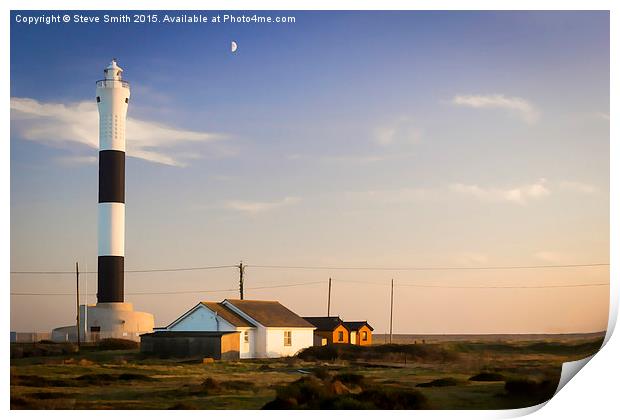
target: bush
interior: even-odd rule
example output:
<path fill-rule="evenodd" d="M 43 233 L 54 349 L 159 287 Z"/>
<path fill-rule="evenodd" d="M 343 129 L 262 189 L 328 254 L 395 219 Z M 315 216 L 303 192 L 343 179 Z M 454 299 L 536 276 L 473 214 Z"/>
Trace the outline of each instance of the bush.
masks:
<path fill-rule="evenodd" d="M 459 357 L 457 352 L 443 348 L 438 344 L 390 344 L 371 346 L 360 346 L 348 344 L 334 344 L 325 346 L 315 346 L 304 349 L 297 356 L 303 360 L 312 361 L 333 361 L 337 359 L 346 360 L 358 360 L 369 361 L 369 360 L 393 362 L 425 361 L 440 362 L 454 361 Z"/>
<path fill-rule="evenodd" d="M 97 385 L 108 384 L 116 381 L 119 378 L 115 375 L 106 373 L 96 373 L 98 374 L 92 373 L 94 374 L 87 374 L 76 377 L 75 380 L 86 383 L 92 385 Z"/>
<path fill-rule="evenodd" d="M 156 381 L 156 379 L 151 377 L 150 376 L 138 373 L 123 373 L 117 376 L 119 380 L 134 381 Z"/>
<path fill-rule="evenodd" d="M 298 408 L 296 400 L 292 399 L 283 399 L 277 396 L 274 400 L 267 403 L 261 409 L 270 410 L 289 410 Z"/>
<path fill-rule="evenodd" d="M 391 389 L 379 388 L 365 391 L 358 395 L 356 399 L 372 404 L 374 409 L 398 409 L 402 410 L 415 409 L 424 409 L 428 408 L 428 403 L 423 394 L 415 390 Z"/>
<path fill-rule="evenodd" d="M 11 375 L 11 386 L 38 387 L 67 387 L 72 386 L 72 382 L 70 380 L 58 379 L 50 379 L 46 378 L 36 375 L 17 375 L 15 376 Z"/>
<path fill-rule="evenodd" d="M 220 382 L 210 377 L 207 377 L 201 384 L 202 389 L 206 391 L 219 391 L 221 388 Z"/>
<path fill-rule="evenodd" d="M 40 343 L 11 343 L 11 358 L 41 357 L 54 356 L 59 356 L 73 354 L 78 352 L 77 346 L 71 343 Z"/>
<path fill-rule="evenodd" d="M 454 386 L 458 385 L 458 381 L 456 379 L 452 378 L 441 378 L 429 382 L 417 384 L 416 387 L 439 387 Z"/>
<path fill-rule="evenodd" d="M 276 399 L 264 405 L 263 409 L 390 409 L 422 409 L 427 407 L 427 400 L 420 391 L 380 387 L 373 387 L 362 390 L 359 394 L 351 393 L 350 389 L 346 387 L 340 379 L 335 379 L 339 376 L 350 383 L 365 384 L 363 376 L 351 373 L 345 373 L 331 379 L 322 380 L 314 376 L 305 376 L 285 386 L 278 388 Z"/>
<path fill-rule="evenodd" d="M 329 370 L 324 367 L 318 367 L 313 370 L 313 375 L 322 380 L 328 379 L 330 376 Z"/>
<path fill-rule="evenodd" d="M 99 340 L 98 347 L 101 350 L 131 350 L 139 348 L 139 343 L 135 341 L 123 339 L 113 338 L 107 338 L 100 341 Z"/>
<path fill-rule="evenodd" d="M 503 381 L 505 380 L 504 376 L 498 373 L 495 373 L 483 372 L 469 378 L 470 381 L 490 382 L 497 381 Z"/>
<path fill-rule="evenodd" d="M 557 382 L 549 379 L 546 379 L 542 381 L 538 381 L 527 379 L 512 379 L 505 382 L 505 389 L 508 395 L 512 397 L 535 397 L 535 404 L 539 404 L 552 398 L 556 391 L 559 380 L 559 377 Z"/>
<path fill-rule="evenodd" d="M 168 408 L 170 410 L 191 410 L 196 409 L 198 408 L 193 405 L 188 403 L 186 403 L 180 402 L 182 403 L 177 403 Z"/>
<path fill-rule="evenodd" d="M 257 388 L 253 382 L 241 380 L 229 380 L 221 382 L 221 386 L 226 389 L 230 390 L 245 391 L 253 391 Z"/>
<path fill-rule="evenodd" d="M 363 375 L 354 373 L 342 373 L 335 376 L 334 379 L 340 381 L 345 384 L 350 385 L 355 385 L 360 386 L 364 384 L 365 379 Z"/>

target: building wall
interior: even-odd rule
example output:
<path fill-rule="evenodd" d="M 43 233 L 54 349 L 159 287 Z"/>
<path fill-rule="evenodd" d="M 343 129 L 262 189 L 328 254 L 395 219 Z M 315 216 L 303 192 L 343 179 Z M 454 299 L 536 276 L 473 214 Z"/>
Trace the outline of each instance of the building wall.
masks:
<path fill-rule="evenodd" d="M 277 357 L 294 356 L 299 350 L 313 346 L 313 328 L 266 328 L 266 357 Z M 284 346 L 284 331 L 291 331 L 292 335 L 291 346 Z"/>
<path fill-rule="evenodd" d="M 141 352 L 163 356 L 183 358 L 188 357 L 211 357 L 215 359 L 232 360 L 239 359 L 239 343 L 238 334 L 226 334 L 220 337 L 194 337 L 190 336 L 186 337 L 180 336 L 173 337 L 153 336 L 143 336 L 140 345 Z"/>
<path fill-rule="evenodd" d="M 154 326 L 154 318 L 152 314 L 143 312 L 134 311 L 131 303 L 124 302 L 122 303 L 99 303 L 95 305 L 81 305 L 80 310 L 80 339 L 83 341 L 95 341 L 106 338 L 118 338 L 136 341 L 140 341 L 140 335 L 146 333 L 152 333 Z M 92 327 L 100 327 L 100 332 L 92 332 Z"/>
<path fill-rule="evenodd" d="M 314 339 L 313 341 L 315 346 L 321 346 L 326 345 L 331 343 L 333 336 L 333 335 L 331 331 L 319 331 L 315 330 L 314 333 Z"/>
<path fill-rule="evenodd" d="M 358 344 L 364 346 L 371 345 L 372 343 L 372 331 L 365 325 L 359 329 L 357 333 L 357 338 Z M 364 332 L 366 332 L 367 338 L 366 340 L 362 339 L 364 338 Z"/>
<path fill-rule="evenodd" d="M 212 311 L 204 306 L 200 305 L 181 320 L 168 329 L 171 331 L 235 331 L 236 327 L 232 325 L 217 315 Z"/>
<path fill-rule="evenodd" d="M 256 337 L 256 328 L 249 328 L 237 327 L 237 331 L 240 331 L 239 338 L 239 344 L 240 358 L 251 358 L 255 357 Z M 244 339 L 244 334 L 247 330 L 249 341 L 247 344 Z"/>
<path fill-rule="evenodd" d="M 349 343 L 349 331 L 342 325 L 340 325 L 334 329 L 332 335 L 331 339 L 331 343 Z M 342 336 L 342 341 L 340 338 L 340 332 Z"/>

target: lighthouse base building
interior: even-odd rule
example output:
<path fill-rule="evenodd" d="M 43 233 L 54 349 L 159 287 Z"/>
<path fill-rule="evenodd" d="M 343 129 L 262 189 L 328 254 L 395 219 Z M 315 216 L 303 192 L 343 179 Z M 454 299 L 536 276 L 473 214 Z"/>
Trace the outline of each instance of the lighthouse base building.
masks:
<path fill-rule="evenodd" d="M 80 334 L 79 338 L 81 342 L 94 342 L 108 338 L 117 338 L 140 342 L 140 334 L 151 333 L 154 327 L 154 316 L 150 313 L 134 311 L 133 303 L 123 302 L 121 303 L 101 303 L 85 305 L 80 305 Z M 53 329 L 51 337 L 53 341 L 61 342 L 65 341 L 76 342 L 78 338 L 76 325 Z"/>

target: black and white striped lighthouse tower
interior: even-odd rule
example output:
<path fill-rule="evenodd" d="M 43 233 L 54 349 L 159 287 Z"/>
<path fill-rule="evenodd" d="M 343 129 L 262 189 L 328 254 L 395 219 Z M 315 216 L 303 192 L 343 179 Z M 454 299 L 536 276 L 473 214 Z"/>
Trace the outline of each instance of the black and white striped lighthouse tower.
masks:
<path fill-rule="evenodd" d="M 52 330 L 52 339 L 58 341 L 76 341 L 79 336 L 81 341 L 96 341 L 103 338 L 118 338 L 139 341 L 141 334 L 152 332 L 154 327 L 154 317 L 151 313 L 135 311 L 132 304 L 124 301 L 125 214 L 125 125 L 130 93 L 129 83 L 122 79 L 122 70 L 114 58 L 104 70 L 104 79 L 96 81 L 96 98 L 99 114 L 99 176 L 98 219 L 98 288 L 96 305 L 89 304 L 81 305 L 78 325 L 60 327 Z"/>
<path fill-rule="evenodd" d="M 104 79 L 97 81 L 96 98 L 99 114 L 99 182 L 98 215 L 98 284 L 97 301 L 101 303 L 124 302 L 124 256 L 125 222 L 125 125 L 130 93 L 129 82 L 122 80 L 122 70 L 114 58 L 104 71 Z"/>

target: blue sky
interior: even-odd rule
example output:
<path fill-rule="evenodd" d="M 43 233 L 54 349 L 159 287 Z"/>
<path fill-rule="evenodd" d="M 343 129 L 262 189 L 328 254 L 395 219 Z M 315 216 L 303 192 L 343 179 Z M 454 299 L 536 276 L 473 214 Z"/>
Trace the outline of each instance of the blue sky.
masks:
<path fill-rule="evenodd" d="M 126 265 L 130 269 L 235 264 L 240 258 L 250 264 L 398 266 L 559 264 L 607 262 L 609 255 L 609 14 L 603 12 L 284 12 L 259 14 L 296 16 L 295 24 L 84 25 L 27 25 L 15 23 L 15 15 L 37 15 L 41 12 L 13 12 L 11 27 L 11 270 L 67 270 L 75 260 L 96 269 L 97 125 L 93 86 L 112 56 L 118 58 L 132 89 L 128 128 Z M 397 332 L 555 332 L 601 330 L 606 324 L 608 291 L 607 287 L 518 291 L 422 290 L 402 287 Z M 342 279 L 333 303 L 343 317 L 367 319 L 383 330 L 387 324 L 384 297 L 390 292 L 375 282 L 429 282 L 446 285 L 511 284 L 533 285 L 608 282 L 607 268 L 551 271 L 435 274 L 248 270 L 248 282 L 257 286 L 324 280 L 331 274 Z M 235 272 L 223 272 L 126 276 L 126 291 L 205 290 L 235 287 Z M 12 301 L 12 329 L 46 329 L 71 320 L 71 298 L 14 297 Z M 322 314 L 326 285 L 253 291 L 253 298 L 278 299 L 303 315 Z M 147 295 L 129 298 L 141 309 L 155 313 L 157 325 L 168 322 L 200 299 L 220 300 L 232 293 L 175 296 L 173 301 Z M 71 291 L 72 277 L 14 276 L 11 291 Z M 25 316 L 25 302 L 37 303 L 41 313 Z M 424 312 L 439 309 L 445 315 L 426 320 Z M 232 39 L 240 45 L 235 55 L 229 51 Z M 363 287 L 346 281 L 367 281 Z"/>

